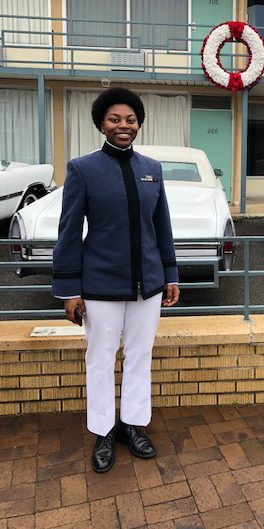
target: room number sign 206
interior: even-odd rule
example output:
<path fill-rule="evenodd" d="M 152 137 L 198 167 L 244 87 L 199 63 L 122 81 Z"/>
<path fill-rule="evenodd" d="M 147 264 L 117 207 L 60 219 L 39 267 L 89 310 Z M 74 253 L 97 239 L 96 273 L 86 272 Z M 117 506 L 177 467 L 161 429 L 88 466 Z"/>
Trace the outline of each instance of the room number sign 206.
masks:
<path fill-rule="evenodd" d="M 218 128 L 208 128 L 207 133 L 210 134 L 218 134 L 219 130 L 218 132 Z"/>

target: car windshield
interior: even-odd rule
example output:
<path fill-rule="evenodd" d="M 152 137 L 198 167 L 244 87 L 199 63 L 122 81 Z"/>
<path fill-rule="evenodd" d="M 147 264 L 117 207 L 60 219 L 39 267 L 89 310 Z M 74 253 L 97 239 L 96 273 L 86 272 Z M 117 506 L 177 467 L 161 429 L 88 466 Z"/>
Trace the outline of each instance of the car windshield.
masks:
<path fill-rule="evenodd" d="M 199 173 L 197 165 L 194 163 L 172 162 L 161 162 L 162 167 L 163 179 L 166 180 L 180 181 L 191 182 L 201 182 L 201 177 Z"/>

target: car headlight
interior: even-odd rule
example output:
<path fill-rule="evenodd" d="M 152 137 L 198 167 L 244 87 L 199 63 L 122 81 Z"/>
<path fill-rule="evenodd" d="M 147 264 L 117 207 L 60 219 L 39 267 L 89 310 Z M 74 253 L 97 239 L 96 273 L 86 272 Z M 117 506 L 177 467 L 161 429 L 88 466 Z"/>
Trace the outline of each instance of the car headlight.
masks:
<path fill-rule="evenodd" d="M 21 238 L 21 232 L 18 220 L 16 216 L 14 216 L 11 222 L 11 224 L 9 230 L 9 238 Z"/>
<path fill-rule="evenodd" d="M 25 235 L 25 231 L 24 226 L 22 220 L 18 219 L 18 215 L 16 213 L 12 218 L 9 230 L 9 238 L 12 239 L 23 239 Z M 22 255 L 22 248 L 21 244 L 15 243 L 11 245 L 10 249 L 11 253 L 13 256 L 17 254 Z"/>

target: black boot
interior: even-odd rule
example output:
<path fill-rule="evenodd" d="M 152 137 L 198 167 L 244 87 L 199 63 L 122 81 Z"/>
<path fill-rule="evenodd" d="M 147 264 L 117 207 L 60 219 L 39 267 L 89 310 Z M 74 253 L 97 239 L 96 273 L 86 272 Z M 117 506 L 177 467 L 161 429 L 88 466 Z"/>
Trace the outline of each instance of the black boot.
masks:
<path fill-rule="evenodd" d="M 114 463 L 114 454 L 115 432 L 115 427 L 113 427 L 106 436 L 102 436 L 98 435 L 95 445 L 92 457 L 92 466 L 94 471 L 100 473 L 106 472 L 111 469 Z"/>
<path fill-rule="evenodd" d="M 155 449 L 150 439 L 146 435 L 142 433 L 138 427 L 132 425 L 128 425 L 124 423 L 120 420 L 116 428 L 116 440 L 120 442 L 127 445 L 132 453 L 136 456 L 140 458 L 147 459 L 154 457 L 156 454 Z"/>

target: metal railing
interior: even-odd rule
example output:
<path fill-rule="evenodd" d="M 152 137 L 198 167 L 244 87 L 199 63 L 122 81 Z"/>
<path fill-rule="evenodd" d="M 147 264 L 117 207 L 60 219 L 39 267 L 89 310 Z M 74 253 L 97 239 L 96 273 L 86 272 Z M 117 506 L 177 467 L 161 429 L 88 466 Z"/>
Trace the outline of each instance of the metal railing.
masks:
<path fill-rule="evenodd" d="M 89 75 L 89 69 L 100 78 L 103 74 L 112 77 L 120 77 L 122 71 L 126 71 L 127 75 L 151 78 L 155 78 L 157 74 L 165 78 L 173 74 L 181 76 L 185 74 L 198 76 L 204 78 L 201 66 L 200 51 L 204 37 L 211 31 L 212 26 L 203 24 L 170 24 L 132 21 L 86 20 L 77 20 L 66 18 L 37 17 L 15 16 L 0 14 L 0 22 L 2 27 L 0 34 L 2 58 L 0 54 L 0 67 L 5 68 L 20 67 L 41 70 L 46 70 L 61 69 L 61 76 L 64 70 L 73 74 L 81 70 L 83 76 Z M 247 53 L 239 53 L 238 44 L 232 43 L 229 47 L 229 53 L 221 53 L 221 60 L 228 60 L 228 66 L 232 71 L 236 71 L 236 59 L 247 57 Z M 111 52 L 128 52 L 135 56 L 135 64 L 119 61 L 118 68 L 116 62 L 111 62 Z M 143 70 L 137 67 L 136 57 L 139 52 L 143 52 L 146 58 Z M 38 24 L 38 31 L 26 28 L 19 29 L 19 23 L 23 23 Z M 160 53 L 176 58 L 165 65 L 160 60 Z M 49 53 L 45 58 L 37 54 L 34 58 L 31 52 L 45 50 Z M 60 24 L 63 30 L 59 31 L 52 29 L 54 24 Z M 109 52 L 105 59 L 99 56 L 98 52 Z M 7 23 L 11 21 L 15 24 L 16 29 L 10 29 Z M 196 37 L 196 31 L 202 29 L 202 37 Z M 80 55 L 90 51 L 94 53 L 84 56 L 80 60 Z M 178 60 L 182 57 L 186 57 L 186 64 Z M 87 32 L 88 25 L 94 29 Z M 22 56 L 18 51 L 23 50 Z M 102 27 L 108 29 L 102 31 Z"/>
<path fill-rule="evenodd" d="M 239 250 L 243 266 L 238 269 L 234 269 L 229 271 L 218 271 L 219 278 L 226 277 L 230 279 L 240 277 L 243 284 L 243 303 L 238 304 L 189 306 L 181 307 L 162 308 L 160 313 L 164 316 L 204 314 L 242 314 L 247 321 L 251 313 L 264 312 L 264 304 L 250 304 L 250 280 L 257 277 L 264 276 L 264 269 L 250 269 L 250 258 L 254 254 L 249 252 L 251 243 L 264 243 L 264 236 L 237 236 L 235 237 L 226 237 L 214 239 L 186 239 L 186 243 L 218 242 L 223 243 L 229 241 L 233 242 Z M 64 310 L 60 309 L 18 309 L 14 307 L 12 310 L 0 310 L 0 319 L 14 319 L 20 316 L 26 318 L 60 317 L 64 317 Z M 27 284 L 17 285 L 0 285 L 0 293 L 11 293 L 15 292 L 20 293 L 51 292 L 51 284 L 46 285 L 42 284 Z M 51 268 L 52 264 L 51 261 L 28 261 L 22 262 L 5 260 L 0 262 L 0 270 L 7 270 L 21 268 L 37 268 L 35 269 Z M 55 244 L 54 240 L 34 240 L 0 239 L 0 247 L 21 244 L 34 244 L 34 246 L 50 247 Z M 190 288 L 191 283 L 180 283 L 180 288 Z M 191 265 L 191 260 L 185 262 Z"/>

